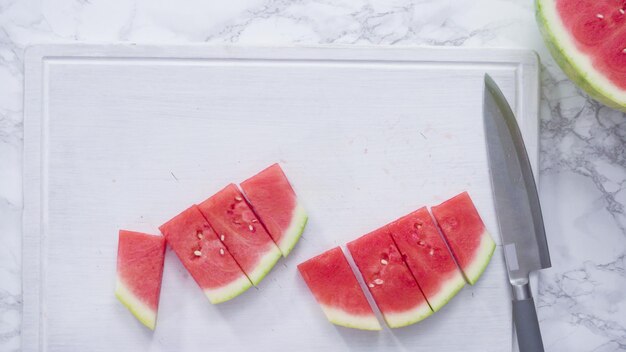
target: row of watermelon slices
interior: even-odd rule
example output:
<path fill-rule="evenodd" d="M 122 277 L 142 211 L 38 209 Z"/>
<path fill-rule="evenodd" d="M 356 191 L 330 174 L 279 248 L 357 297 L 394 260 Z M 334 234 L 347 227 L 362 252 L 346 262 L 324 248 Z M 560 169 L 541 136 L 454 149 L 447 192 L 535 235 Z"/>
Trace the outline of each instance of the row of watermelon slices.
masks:
<path fill-rule="evenodd" d="M 466 281 L 473 285 L 482 274 L 490 260 L 495 249 L 495 244 L 485 227 L 469 195 L 465 192 L 431 209 L 437 225 L 425 207 L 413 212 L 358 239 L 348 243 L 347 247 L 366 285 L 388 326 L 394 328 L 406 326 L 420 321 L 440 309 L 464 287 Z M 337 247 L 298 265 L 299 271 L 329 320 L 336 325 L 367 330 L 381 330 L 380 325 L 341 249 Z"/>
<path fill-rule="evenodd" d="M 258 285 L 280 258 L 289 254 L 301 236 L 308 219 L 281 167 L 276 163 L 240 184 L 243 194 L 236 185 L 231 184 L 198 205 L 193 205 L 158 228 L 164 236 L 157 236 L 122 230 L 119 234 L 117 268 L 116 296 L 142 323 L 151 329 L 155 327 L 164 261 L 165 243 L 169 244 L 182 263 L 213 304 L 224 302 L 239 295 L 254 285 Z"/>

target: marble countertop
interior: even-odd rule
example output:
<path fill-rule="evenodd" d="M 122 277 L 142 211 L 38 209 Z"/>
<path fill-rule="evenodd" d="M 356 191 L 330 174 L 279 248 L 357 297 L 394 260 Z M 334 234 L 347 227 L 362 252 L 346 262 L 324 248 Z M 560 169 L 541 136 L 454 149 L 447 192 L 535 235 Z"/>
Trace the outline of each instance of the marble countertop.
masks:
<path fill-rule="evenodd" d="M 540 192 L 553 267 L 540 273 L 537 302 L 546 351 L 626 351 L 626 116 L 589 99 L 567 79 L 548 54 L 534 21 L 532 0 L 337 0 L 233 0 L 227 3 L 195 0 L 172 3 L 145 1 L 60 0 L 56 1 L 0 0 L 0 351 L 20 350 L 21 290 L 22 129 L 24 48 L 30 44 L 79 42 L 102 43 L 121 42 L 182 44 L 197 43 L 249 45 L 338 44 L 399 45 L 422 45 L 529 48 L 537 51 L 542 59 L 541 85 Z"/>

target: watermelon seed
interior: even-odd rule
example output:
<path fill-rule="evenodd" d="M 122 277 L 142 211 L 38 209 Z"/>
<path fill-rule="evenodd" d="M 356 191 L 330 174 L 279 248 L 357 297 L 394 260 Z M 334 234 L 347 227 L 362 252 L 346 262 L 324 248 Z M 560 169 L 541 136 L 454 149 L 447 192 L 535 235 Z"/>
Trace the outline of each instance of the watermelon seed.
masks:
<path fill-rule="evenodd" d="M 619 9 L 619 11 L 623 16 L 625 14 L 625 10 L 623 9 Z"/>
<path fill-rule="evenodd" d="M 596 17 L 600 19 L 604 19 L 604 15 L 600 14 L 597 14 Z"/>
<path fill-rule="evenodd" d="M 257 221 L 257 219 L 252 219 L 251 221 L 252 223 L 256 223 Z"/>
<path fill-rule="evenodd" d="M 197 235 L 198 239 L 203 239 L 203 234 L 200 232 L 198 232 Z"/>
<path fill-rule="evenodd" d="M 371 283 L 367 285 L 371 288 L 375 287 L 376 286 L 372 283 Z"/>
<path fill-rule="evenodd" d="M 415 228 L 419 230 L 423 225 L 423 223 L 421 222 L 416 222 L 414 225 Z"/>
<path fill-rule="evenodd" d="M 255 232 L 253 231 L 255 230 L 253 225 L 250 224 L 248 227 L 251 232 Z"/>
<path fill-rule="evenodd" d="M 238 220 L 233 220 L 233 223 L 238 225 L 242 223 Z"/>
<path fill-rule="evenodd" d="M 221 241 L 224 241 L 225 237 L 224 235 L 221 235 L 220 238 Z"/>
<path fill-rule="evenodd" d="M 418 245 L 423 246 L 425 245 L 425 242 L 421 240 L 419 242 L 418 240 Z"/>
<path fill-rule="evenodd" d="M 242 198 L 239 196 L 235 196 L 235 200 L 239 202 L 240 201 L 242 201 Z"/>
<path fill-rule="evenodd" d="M 222 248 L 221 247 L 219 253 L 220 251 L 220 255 L 224 255 L 225 253 L 224 249 Z"/>
<path fill-rule="evenodd" d="M 380 259 L 382 260 L 380 261 L 382 265 L 387 265 L 388 263 L 388 261 L 384 259 Z"/>
<path fill-rule="evenodd" d="M 381 279 L 378 278 L 374 280 L 374 283 L 378 285 L 381 285 L 385 282 Z"/>
<path fill-rule="evenodd" d="M 622 51 L 622 53 L 626 54 L 626 49 L 625 47 Z"/>
<path fill-rule="evenodd" d="M 199 257 L 200 255 L 201 257 L 201 251 L 197 250 L 195 250 L 194 253 L 194 255 Z"/>
<path fill-rule="evenodd" d="M 429 252 L 429 255 L 433 256 L 432 255 L 434 254 L 434 250 L 432 247 Z"/>

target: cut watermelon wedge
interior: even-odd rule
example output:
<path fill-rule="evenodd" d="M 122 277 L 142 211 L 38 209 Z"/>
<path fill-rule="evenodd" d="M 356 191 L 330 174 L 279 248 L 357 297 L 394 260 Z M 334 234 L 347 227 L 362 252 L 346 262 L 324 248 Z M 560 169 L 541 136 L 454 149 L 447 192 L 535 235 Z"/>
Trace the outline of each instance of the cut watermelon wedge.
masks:
<path fill-rule="evenodd" d="M 341 249 L 337 247 L 297 265 L 300 273 L 330 322 L 341 326 L 365 330 L 381 330 L 381 327 Z"/>
<path fill-rule="evenodd" d="M 308 218 L 304 209 L 299 203 L 294 191 L 279 164 L 274 164 L 240 184 L 245 195 L 251 204 L 254 210 L 285 257 L 289 254 L 301 236 Z"/>
<path fill-rule="evenodd" d="M 119 230 L 119 235 L 117 265 L 117 275 L 115 295 L 132 313 L 139 321 L 152 330 L 155 328 L 163 269 L 165 246 L 164 237 L 123 230 Z"/>
<path fill-rule="evenodd" d="M 407 265 L 413 274 L 432 309 L 436 312 L 448 302 L 466 284 L 461 272 L 458 268 L 438 230 L 428 210 L 424 207 L 401 218 L 388 225 L 388 229 L 395 243 L 405 259 Z"/>
<path fill-rule="evenodd" d="M 489 233 L 486 230 L 483 222 L 467 192 L 464 192 L 432 208 L 433 214 L 449 246 L 467 281 L 471 284 L 475 284 L 489 263 L 495 249 L 495 244 Z"/>
<path fill-rule="evenodd" d="M 211 303 L 216 304 L 229 300 L 239 295 L 252 286 L 249 280 L 228 251 L 218 238 L 216 234 L 196 206 L 192 206 L 161 226 L 160 229 L 169 244 L 188 271 L 206 295 Z"/>
<path fill-rule="evenodd" d="M 394 328 L 406 326 L 418 322 L 431 315 L 433 312 L 423 295 L 415 279 L 404 262 L 386 227 L 384 227 L 346 244 L 365 282 L 384 318 L 389 327 Z"/>
<path fill-rule="evenodd" d="M 279 249 L 275 244 L 235 184 L 230 184 L 198 206 L 203 215 L 215 230 L 238 264 L 255 286 L 268 274 L 282 255 Z"/>
<path fill-rule="evenodd" d="M 536 0 L 537 20 L 546 43 L 555 60 L 570 78 L 591 96 L 609 106 L 626 112 L 626 1 L 622 0 Z"/>

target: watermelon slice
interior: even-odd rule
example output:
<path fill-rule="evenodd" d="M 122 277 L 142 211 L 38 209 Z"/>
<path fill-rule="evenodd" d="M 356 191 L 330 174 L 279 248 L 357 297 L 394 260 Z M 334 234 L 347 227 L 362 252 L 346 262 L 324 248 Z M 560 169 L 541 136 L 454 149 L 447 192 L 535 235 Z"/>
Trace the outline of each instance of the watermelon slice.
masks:
<path fill-rule="evenodd" d="M 438 223 L 449 246 L 467 281 L 471 284 L 475 284 L 484 271 L 490 260 L 495 249 L 495 243 L 485 228 L 484 224 L 477 211 L 468 193 L 464 192 L 432 208 L 433 215 Z"/>
<path fill-rule="evenodd" d="M 308 218 L 304 209 L 300 204 L 288 180 L 279 164 L 274 164 L 240 184 L 245 195 L 251 204 L 254 210 L 285 257 L 289 254 L 301 236 Z"/>
<path fill-rule="evenodd" d="M 162 278 L 165 248 L 165 242 L 163 237 L 136 232 L 120 230 L 119 235 L 117 265 L 117 275 L 115 295 L 132 313 L 138 320 L 153 331 L 155 327 Z"/>
<path fill-rule="evenodd" d="M 238 264 L 255 286 L 259 284 L 280 258 L 282 254 L 256 216 L 236 185 L 230 184 L 198 206 L 203 215 L 215 230 Z"/>
<path fill-rule="evenodd" d="M 329 321 L 340 326 L 366 330 L 381 330 L 381 327 L 341 249 L 337 247 L 298 265 L 299 270 L 307 285 L 317 300 Z"/>
<path fill-rule="evenodd" d="M 626 112 L 626 0 L 536 0 L 537 20 L 547 45 L 554 58 L 568 76 L 591 96 L 609 106 Z"/>
<path fill-rule="evenodd" d="M 424 207 L 399 219 L 388 225 L 388 229 L 394 241 L 423 292 L 432 309 L 436 312 L 448 302 L 465 285 L 465 281 L 440 234 L 438 229 L 427 209 Z"/>
<path fill-rule="evenodd" d="M 164 224 L 160 228 L 170 246 L 208 298 L 211 303 L 216 304 L 229 300 L 239 295 L 251 287 L 251 283 L 226 248 L 221 242 L 212 228 L 202 215 L 196 206 L 192 206 Z"/>
<path fill-rule="evenodd" d="M 365 282 L 384 318 L 389 327 L 394 328 L 406 326 L 422 320 L 433 313 L 421 291 L 418 284 L 403 260 L 386 227 L 384 227 L 346 244 Z"/>

